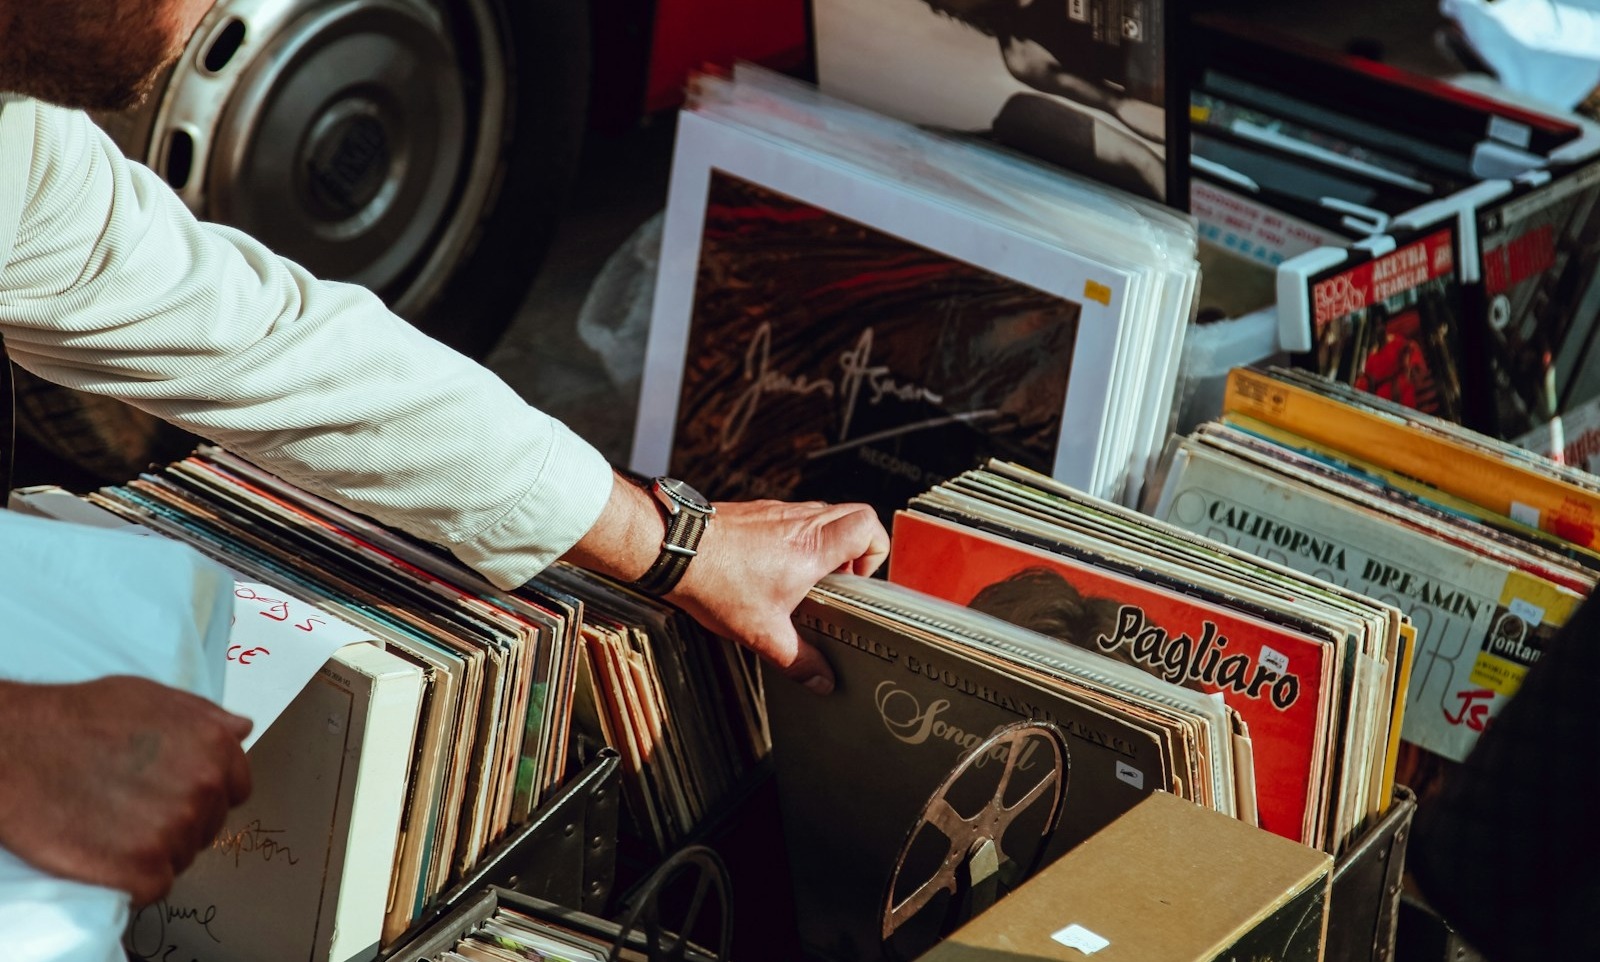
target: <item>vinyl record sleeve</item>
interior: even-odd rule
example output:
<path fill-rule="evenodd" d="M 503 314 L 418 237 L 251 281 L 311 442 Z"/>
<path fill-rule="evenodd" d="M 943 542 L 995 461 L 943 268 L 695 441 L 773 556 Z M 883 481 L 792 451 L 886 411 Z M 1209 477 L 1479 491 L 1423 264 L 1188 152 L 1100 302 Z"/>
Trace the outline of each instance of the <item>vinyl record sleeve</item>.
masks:
<path fill-rule="evenodd" d="M 1487 370 L 1477 372 L 1493 390 L 1495 423 L 1481 428 L 1502 438 L 1515 438 L 1600 395 L 1600 239 L 1600 165 L 1600 161 L 1572 171 L 1478 211 L 1482 287 L 1474 307 L 1481 313 L 1473 318 L 1484 334 Z"/>
<path fill-rule="evenodd" d="M 986 662 L 918 641 L 915 632 L 891 630 L 815 593 L 795 613 L 801 636 L 818 647 L 833 665 L 838 683 L 834 693 L 822 699 L 769 671 L 767 690 L 774 739 L 773 760 L 803 942 L 809 951 L 840 962 L 894 958 L 882 937 L 882 915 L 894 866 L 926 803 L 969 748 L 1005 724 L 1028 718 L 1053 720 L 1067 736 L 1068 778 L 1060 823 L 1044 856 L 1049 861 L 1106 825 L 1158 787 L 1157 739 L 1071 696 L 1054 693 Z M 1018 767 L 1044 757 L 1036 752 L 1018 757 Z M 1008 843 L 1020 858 L 1022 841 L 1008 837 Z M 1012 832 L 1028 832 L 1021 822 Z"/>
<path fill-rule="evenodd" d="M 1408 610 L 1418 626 L 1417 653 L 1403 733 L 1406 741 L 1456 761 L 1464 758 L 1487 721 L 1514 691 L 1529 664 L 1538 657 L 1539 636 L 1563 624 L 1580 599 L 1578 594 L 1398 524 L 1365 508 L 1188 441 L 1179 449 L 1155 514 L 1192 530 L 1361 591 Z"/>
<path fill-rule="evenodd" d="M 945 0 L 814 0 L 812 8 L 819 83 L 825 92 L 909 121 L 984 137 L 1125 190 L 1185 209 L 1188 166 L 1183 150 L 1168 151 L 1168 144 L 1182 144 L 1187 116 L 1182 75 L 1175 62 L 1180 46 L 1181 9 L 1175 0 L 1069 0 L 1053 3 L 1018 2 L 956 3 Z"/>
<path fill-rule="evenodd" d="M 1594 478 L 1509 445 L 1335 382 L 1300 371 L 1237 369 L 1230 372 L 1223 407 L 1225 415 L 1236 414 L 1256 419 L 1406 476 L 1586 547 L 1600 546 L 1600 492 L 1594 488 Z"/>
<path fill-rule="evenodd" d="M 1456 264 L 1458 246 L 1455 226 L 1449 222 L 1397 240 L 1396 249 L 1375 258 L 1355 248 L 1347 250 L 1345 261 L 1307 278 L 1312 350 L 1295 358 L 1296 364 L 1409 407 L 1453 421 L 1462 421 L 1465 410 L 1463 397 L 1468 369 L 1461 345 L 1461 290 Z"/>
<path fill-rule="evenodd" d="M 927 485 L 998 453 L 1095 491 L 1102 444 L 1122 423 L 1112 402 L 1131 285 L 1130 275 L 988 222 L 973 212 L 691 112 L 682 116 L 631 466 L 642 474 L 675 473 L 714 498 L 768 497 L 872 502 L 886 515 Z"/>
<path fill-rule="evenodd" d="M 1318 802 L 1312 775 L 1324 766 L 1319 753 L 1327 751 L 1327 727 L 1338 696 L 1327 690 L 1333 652 L 1329 643 L 1191 597 L 966 527 L 910 512 L 896 515 L 889 580 L 988 613 L 1130 663 L 1168 681 L 1220 696 L 1241 712 L 1255 746 L 1254 759 L 1261 827 L 1304 844 L 1318 844 L 1309 812 Z"/>

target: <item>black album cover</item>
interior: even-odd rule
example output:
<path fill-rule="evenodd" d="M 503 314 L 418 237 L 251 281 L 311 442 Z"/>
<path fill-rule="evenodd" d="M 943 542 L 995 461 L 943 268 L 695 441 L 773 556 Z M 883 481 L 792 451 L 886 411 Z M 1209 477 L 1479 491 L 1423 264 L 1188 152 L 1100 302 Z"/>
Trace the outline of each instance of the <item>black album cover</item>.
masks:
<path fill-rule="evenodd" d="M 838 962 L 914 959 L 979 909 L 1126 812 L 1164 783 L 1156 737 L 1055 690 L 1029 683 L 1003 666 L 921 640 L 908 628 L 886 625 L 815 597 L 803 603 L 794 616 L 802 637 L 821 650 L 836 672 L 837 690 L 822 698 L 778 676 L 767 683 L 776 780 L 802 941 L 810 954 Z M 980 865 L 992 856 L 990 888 L 984 890 Z M 970 843 L 988 831 L 994 834 L 992 851 Z M 1021 727 L 1017 723 L 1045 723 L 1055 729 Z"/>
<path fill-rule="evenodd" d="M 1482 256 L 1482 291 L 1474 300 L 1476 334 L 1483 340 L 1490 382 L 1493 386 L 1495 423 L 1488 430 L 1503 438 L 1516 438 L 1600 395 L 1600 366 L 1594 345 L 1600 322 L 1600 166 L 1600 162 L 1577 170 L 1479 212 L 1479 233 Z"/>
<path fill-rule="evenodd" d="M 1077 304 L 717 171 L 712 172 L 668 470 L 718 501 L 755 498 L 869 502 L 887 518 L 915 494 L 992 456 L 1050 473 L 1055 463 L 1081 307 Z"/>
<path fill-rule="evenodd" d="M 1174 0 L 812 0 L 819 83 L 825 92 L 908 121 L 983 136 L 1100 181 L 1182 209 L 1187 206 L 1188 161 L 1183 150 L 1168 151 L 1169 142 L 1180 143 L 1187 115 L 1184 103 L 1168 104 L 1169 91 L 1179 95 L 1184 88 L 1173 66 L 1177 35 L 1169 30 Z"/>

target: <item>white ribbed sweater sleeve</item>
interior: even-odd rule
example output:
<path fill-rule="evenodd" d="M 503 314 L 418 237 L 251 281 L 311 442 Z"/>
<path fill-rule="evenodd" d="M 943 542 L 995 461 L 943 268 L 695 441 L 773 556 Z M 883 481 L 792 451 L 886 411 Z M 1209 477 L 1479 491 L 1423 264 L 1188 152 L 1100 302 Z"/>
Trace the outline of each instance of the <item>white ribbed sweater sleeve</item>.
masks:
<path fill-rule="evenodd" d="M 602 456 L 557 421 L 532 408 L 488 370 L 418 332 L 359 287 L 321 281 L 237 231 L 196 221 L 168 187 L 141 165 L 130 163 L 85 115 L 25 100 L 9 100 L 0 119 L 0 334 L 17 363 L 44 378 L 87 392 L 117 397 L 233 450 L 298 484 L 417 536 L 443 544 L 502 588 L 522 583 L 573 545 L 594 524 L 610 492 L 613 474 Z M 20 195 L 23 207 L 8 218 L 5 202 Z M 7 220 L 16 220 L 14 243 L 6 235 Z"/>

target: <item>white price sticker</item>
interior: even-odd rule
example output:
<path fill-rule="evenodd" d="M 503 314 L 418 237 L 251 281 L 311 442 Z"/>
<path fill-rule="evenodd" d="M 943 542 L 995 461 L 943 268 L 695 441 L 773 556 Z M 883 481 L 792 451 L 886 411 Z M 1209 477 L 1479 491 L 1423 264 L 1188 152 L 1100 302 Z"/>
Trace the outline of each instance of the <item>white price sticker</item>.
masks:
<path fill-rule="evenodd" d="M 1289 668 L 1289 661 L 1286 655 L 1267 646 L 1263 646 L 1260 651 L 1259 660 L 1261 664 L 1282 675 L 1287 673 Z"/>
<path fill-rule="evenodd" d="M 1116 766 L 1116 772 L 1117 778 L 1139 789 L 1143 788 L 1144 780 L 1142 771 L 1122 761 L 1117 761 Z"/>
<path fill-rule="evenodd" d="M 1542 515 L 1538 508 L 1521 502 L 1513 501 L 1510 506 L 1510 518 L 1531 527 L 1539 527 Z"/>
<path fill-rule="evenodd" d="M 1545 609 L 1523 599 L 1518 598 L 1511 601 L 1508 607 L 1510 613 L 1521 619 L 1531 627 L 1537 627 L 1543 623 L 1545 615 Z"/>
<path fill-rule="evenodd" d="M 1078 924 L 1072 924 L 1052 934 L 1051 938 L 1061 944 L 1078 950 L 1087 955 L 1093 954 L 1110 945 L 1109 940 Z"/>

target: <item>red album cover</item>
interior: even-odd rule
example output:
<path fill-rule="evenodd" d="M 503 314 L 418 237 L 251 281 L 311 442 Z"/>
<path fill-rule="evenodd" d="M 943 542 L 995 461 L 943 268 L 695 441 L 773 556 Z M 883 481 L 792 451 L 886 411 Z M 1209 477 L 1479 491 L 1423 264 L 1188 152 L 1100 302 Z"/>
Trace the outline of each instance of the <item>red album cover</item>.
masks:
<path fill-rule="evenodd" d="M 1299 632 L 1244 614 L 1229 611 L 1177 592 L 935 518 L 902 511 L 895 516 L 888 580 L 957 603 L 1131 664 L 1157 677 L 1210 694 L 1217 693 L 1244 718 L 1252 740 L 1261 827 L 1302 844 L 1317 845 L 1313 823 L 1313 772 L 1319 768 L 1318 722 L 1329 710 L 1331 698 L 1324 665 L 1332 647 Z"/>
<path fill-rule="evenodd" d="M 1390 253 L 1349 267 L 1342 265 L 1311 278 L 1313 350 L 1298 363 L 1331 378 L 1411 408 L 1459 423 L 1465 418 L 1462 379 L 1462 349 L 1459 336 L 1460 290 L 1455 264 L 1455 230 L 1449 226 L 1420 237 Z"/>

